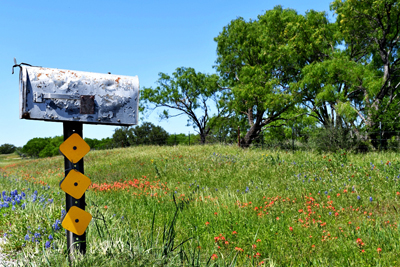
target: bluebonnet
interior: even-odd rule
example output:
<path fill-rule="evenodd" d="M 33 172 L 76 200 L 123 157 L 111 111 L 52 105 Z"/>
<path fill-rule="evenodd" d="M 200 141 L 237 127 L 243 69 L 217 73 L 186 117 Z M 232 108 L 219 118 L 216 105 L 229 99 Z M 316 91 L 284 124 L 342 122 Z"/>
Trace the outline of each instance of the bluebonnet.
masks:
<path fill-rule="evenodd" d="M 51 241 L 46 241 L 45 246 L 45 248 L 50 248 L 51 243 L 49 242 Z"/>
<path fill-rule="evenodd" d="M 246 194 L 249 190 L 249 187 L 246 187 L 245 193 L 246 191 Z"/>
<path fill-rule="evenodd" d="M 360 200 L 362 198 L 359 196 L 357 196 L 357 199 Z"/>
<path fill-rule="evenodd" d="M 29 241 L 29 235 L 27 233 L 25 236 L 25 241 Z"/>
<path fill-rule="evenodd" d="M 53 240 L 53 236 L 50 234 L 48 237 L 49 240 Z"/>
<path fill-rule="evenodd" d="M 373 198 L 371 197 L 369 199 L 371 203 L 373 200 Z"/>
<path fill-rule="evenodd" d="M 61 223 L 62 222 L 58 219 L 56 219 L 56 221 L 52 226 L 55 231 L 57 231 L 61 229 L 60 227 Z"/>

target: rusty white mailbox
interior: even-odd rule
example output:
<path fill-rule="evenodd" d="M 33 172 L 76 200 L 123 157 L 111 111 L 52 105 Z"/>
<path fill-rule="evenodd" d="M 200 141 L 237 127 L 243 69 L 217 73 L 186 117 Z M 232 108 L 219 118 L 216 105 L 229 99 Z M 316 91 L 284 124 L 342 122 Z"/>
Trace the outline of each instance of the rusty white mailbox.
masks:
<path fill-rule="evenodd" d="M 118 125 L 125 126 L 137 124 L 138 120 L 139 81 L 137 76 L 126 76 L 57 69 L 27 66 L 20 65 L 20 118 L 36 120 L 55 121 L 65 122 L 72 121 L 90 124 L 99 124 Z"/>

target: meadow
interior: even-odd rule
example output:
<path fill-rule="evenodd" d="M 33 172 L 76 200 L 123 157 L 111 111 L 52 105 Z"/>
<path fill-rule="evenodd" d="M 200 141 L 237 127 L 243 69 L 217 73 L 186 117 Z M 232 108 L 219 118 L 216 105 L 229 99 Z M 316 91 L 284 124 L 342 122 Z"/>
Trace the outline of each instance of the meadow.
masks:
<path fill-rule="evenodd" d="M 294 153 L 280 150 L 242 149 L 232 146 L 180 146 L 168 147 L 146 146 L 90 152 L 85 158 L 85 174 L 93 181 L 86 194 L 87 210 L 94 216 L 87 230 L 87 252 L 85 256 L 75 255 L 76 260 L 69 264 L 65 233 L 60 223 L 65 206 L 65 193 L 58 188 L 63 176 L 63 156 L 34 160 L 24 160 L 4 166 L 0 164 L 0 232 L 7 242 L 4 248 L 11 259 L 22 265 L 37 266 L 268 266 L 399 266 L 400 237 L 398 227 L 400 163 L 395 152 L 350 154 L 343 151 L 333 154 L 323 154 L 299 151 Z"/>

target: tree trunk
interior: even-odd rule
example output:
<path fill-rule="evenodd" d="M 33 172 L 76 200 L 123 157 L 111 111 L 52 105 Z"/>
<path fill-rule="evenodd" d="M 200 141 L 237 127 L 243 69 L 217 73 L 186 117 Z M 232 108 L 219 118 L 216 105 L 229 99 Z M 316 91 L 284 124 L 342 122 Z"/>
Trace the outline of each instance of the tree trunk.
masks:
<path fill-rule="evenodd" d="M 257 124 L 253 124 L 248 131 L 243 139 L 242 137 L 240 143 L 242 148 L 246 148 L 250 146 L 250 145 L 259 135 L 261 131 L 262 127 L 262 126 Z"/>

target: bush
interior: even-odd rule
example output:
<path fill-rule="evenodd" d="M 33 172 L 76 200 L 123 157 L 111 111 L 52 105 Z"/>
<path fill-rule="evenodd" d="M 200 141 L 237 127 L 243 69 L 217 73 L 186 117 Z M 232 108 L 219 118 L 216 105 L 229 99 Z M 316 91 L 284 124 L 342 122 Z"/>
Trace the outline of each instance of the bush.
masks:
<path fill-rule="evenodd" d="M 16 151 L 16 147 L 14 145 L 10 144 L 4 144 L 0 146 L 0 154 L 10 154 L 15 152 Z"/>
<path fill-rule="evenodd" d="M 320 152 L 336 152 L 340 150 L 349 150 L 347 151 L 356 150 L 369 150 L 369 147 L 359 138 L 354 134 L 352 134 L 350 128 L 339 127 L 335 127 L 331 126 L 326 128 L 316 128 L 313 134 L 311 134 L 309 140 L 308 139 L 310 148 L 314 149 Z"/>

